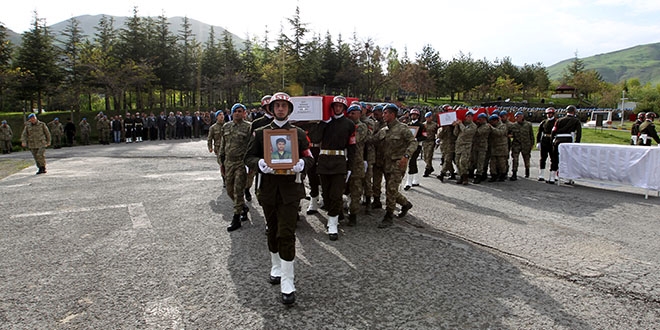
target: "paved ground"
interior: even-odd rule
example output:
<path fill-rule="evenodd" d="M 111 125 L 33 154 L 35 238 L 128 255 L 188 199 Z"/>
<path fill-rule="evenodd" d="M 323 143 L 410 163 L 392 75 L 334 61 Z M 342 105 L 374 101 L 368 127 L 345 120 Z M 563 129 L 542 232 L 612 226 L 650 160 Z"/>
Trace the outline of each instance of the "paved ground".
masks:
<path fill-rule="evenodd" d="M 344 329 L 426 329 L 449 328 L 506 329 L 660 329 L 660 239 L 660 199 L 654 194 L 646 200 L 641 189 L 577 182 L 576 186 L 553 186 L 531 180 L 463 186 L 423 177 L 422 185 L 405 193 L 415 204 L 409 215 L 390 229 L 376 229 L 384 209 L 358 218 L 358 227 L 340 229 L 340 240 L 331 243 L 325 233 L 326 214 L 303 217 L 298 229 L 296 270 L 297 304 L 288 308 L 279 303 L 279 288 L 266 283 L 269 267 L 262 214 L 255 200 L 251 204 L 250 221 L 231 235 L 224 230 L 231 220 L 231 204 L 222 189 L 216 159 L 208 153 L 202 141 L 78 147 L 47 151 L 49 174 L 36 176 L 34 165 L 0 181 L 0 265 L 0 329 Z M 28 152 L 0 155 L 0 159 L 32 159 Z"/>

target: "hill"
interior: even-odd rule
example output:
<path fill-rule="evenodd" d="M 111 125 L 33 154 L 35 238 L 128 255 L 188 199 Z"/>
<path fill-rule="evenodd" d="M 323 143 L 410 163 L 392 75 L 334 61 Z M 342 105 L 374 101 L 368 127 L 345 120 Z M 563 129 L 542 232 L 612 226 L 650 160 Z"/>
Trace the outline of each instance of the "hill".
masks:
<path fill-rule="evenodd" d="M 649 82 L 654 85 L 660 84 L 660 43 L 651 44 L 641 45 L 625 49 L 603 54 L 599 54 L 591 57 L 581 58 L 584 64 L 586 69 L 593 69 L 600 73 L 604 81 L 615 83 L 633 78 L 638 78 L 642 84 Z M 573 61 L 573 57 L 555 64 L 547 68 L 550 80 L 560 80 L 565 68 Z"/>
<path fill-rule="evenodd" d="M 79 26 L 83 34 L 89 38 L 93 38 L 96 32 L 96 28 L 100 20 L 103 15 L 83 15 L 75 17 L 79 22 Z M 196 40 L 203 44 L 208 40 L 209 35 L 212 25 L 207 24 L 190 18 L 188 18 L 191 30 Z M 61 41 L 62 32 L 70 25 L 70 21 L 66 20 L 49 26 L 50 31 L 55 38 Z M 184 21 L 184 17 L 177 16 L 168 18 L 169 28 L 174 35 L 178 35 Z M 118 30 L 125 27 L 125 23 L 130 17 L 105 15 L 114 19 L 114 28 Z M 21 45 L 21 35 L 8 29 L 9 39 L 16 45 Z M 240 49 L 244 47 L 245 40 L 230 32 L 235 46 Z M 213 26 L 216 39 L 220 40 L 225 30 L 223 27 Z"/>

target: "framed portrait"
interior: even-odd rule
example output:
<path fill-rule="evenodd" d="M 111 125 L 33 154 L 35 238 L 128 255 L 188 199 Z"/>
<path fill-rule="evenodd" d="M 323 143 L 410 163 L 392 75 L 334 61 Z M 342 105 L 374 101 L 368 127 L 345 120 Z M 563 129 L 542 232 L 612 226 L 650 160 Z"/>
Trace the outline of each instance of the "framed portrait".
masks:
<path fill-rule="evenodd" d="M 414 137 L 417 137 L 417 134 L 420 128 L 419 126 L 409 126 L 409 128 L 411 132 Z"/>
<path fill-rule="evenodd" d="M 263 131 L 264 133 L 263 140 L 264 150 L 264 159 L 268 165 L 270 167 L 274 169 L 291 169 L 299 160 L 298 150 L 297 129 L 267 129 Z"/>

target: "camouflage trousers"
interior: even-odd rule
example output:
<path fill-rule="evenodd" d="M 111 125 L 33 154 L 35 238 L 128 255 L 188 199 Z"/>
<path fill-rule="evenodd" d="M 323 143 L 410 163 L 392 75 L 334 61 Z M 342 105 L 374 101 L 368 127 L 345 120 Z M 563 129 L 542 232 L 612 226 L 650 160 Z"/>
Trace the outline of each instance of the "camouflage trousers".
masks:
<path fill-rule="evenodd" d="M 464 150 L 466 151 L 456 152 L 455 154 L 456 160 L 457 162 L 459 175 L 468 175 L 469 173 L 471 162 L 471 150 Z M 446 164 L 447 160 L 445 160 Z"/>
<path fill-rule="evenodd" d="M 380 198 L 382 191 L 382 183 L 384 176 L 383 167 L 374 165 L 373 169 L 372 184 L 372 195 L 374 198 L 374 200 L 378 200 Z"/>
<path fill-rule="evenodd" d="M 52 145 L 55 147 L 61 147 L 62 141 L 62 135 L 60 134 L 52 134 Z"/>
<path fill-rule="evenodd" d="M 441 172 L 444 173 L 451 173 L 449 174 L 455 173 L 454 165 L 455 153 L 456 152 L 450 151 L 442 153 L 443 157 L 443 163 Z"/>
<path fill-rule="evenodd" d="M 406 205 L 408 201 L 403 195 L 400 191 L 400 187 L 405 171 L 403 170 L 401 171 L 390 172 L 384 174 L 385 178 L 386 186 L 386 211 L 392 213 L 393 213 L 396 207 L 396 204 L 402 205 Z"/>
<path fill-rule="evenodd" d="M 426 169 L 433 169 L 432 161 L 433 159 L 435 146 L 435 142 L 433 141 L 427 141 L 422 144 L 423 150 L 423 157 L 426 164 Z"/>
<path fill-rule="evenodd" d="M 0 149 L 4 152 L 6 152 L 11 151 L 12 147 L 12 141 L 10 140 L 3 140 L 1 141 L 0 142 Z"/>
<path fill-rule="evenodd" d="M 506 156 L 495 156 L 491 155 L 490 158 L 490 171 L 491 175 L 500 175 L 507 174 L 508 172 L 507 166 L 508 160 L 508 155 Z"/>
<path fill-rule="evenodd" d="M 45 167 L 46 165 L 45 151 L 46 147 L 42 147 L 40 148 L 31 148 L 30 150 L 36 163 L 37 167 Z"/>
<path fill-rule="evenodd" d="M 368 198 L 373 196 L 373 179 L 374 165 L 371 163 L 369 163 L 364 178 L 362 178 L 364 196 Z"/>
<path fill-rule="evenodd" d="M 472 151 L 472 158 L 470 170 L 469 172 L 474 172 L 472 171 L 476 170 L 476 175 L 480 175 L 484 173 L 486 169 L 486 155 L 487 151 L 485 150 L 478 150 L 473 148 Z"/>
<path fill-rule="evenodd" d="M 234 214 L 240 214 L 245 206 L 244 197 L 244 190 L 247 175 L 244 162 L 242 161 L 225 161 L 225 165 L 226 189 L 228 195 L 234 203 Z"/>
<path fill-rule="evenodd" d="M 349 210 L 349 214 L 357 214 L 360 210 L 361 206 L 360 201 L 363 191 L 364 183 L 364 177 L 356 177 L 352 176 L 349 178 L 348 185 L 349 195 L 351 199 L 350 201 Z"/>
<path fill-rule="evenodd" d="M 524 166 L 526 169 L 531 167 L 530 166 L 531 150 L 527 150 L 523 151 L 522 148 L 513 147 L 511 152 L 512 160 L 512 170 L 513 172 L 517 172 L 519 165 L 519 161 L 520 155 L 522 155 Z"/>

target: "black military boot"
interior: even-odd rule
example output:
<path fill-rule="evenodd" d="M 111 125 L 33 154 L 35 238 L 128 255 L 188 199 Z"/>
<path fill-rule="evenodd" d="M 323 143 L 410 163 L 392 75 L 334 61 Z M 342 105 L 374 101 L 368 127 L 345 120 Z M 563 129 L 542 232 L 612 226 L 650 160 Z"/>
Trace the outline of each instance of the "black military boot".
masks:
<path fill-rule="evenodd" d="M 508 179 L 511 181 L 516 181 L 517 179 L 517 173 L 515 170 L 513 173 L 512 171 L 512 176 Z"/>
<path fill-rule="evenodd" d="M 400 218 L 404 217 L 413 206 L 414 205 L 410 202 L 406 203 L 408 204 L 402 206 L 400 213 L 398 215 L 399 219 Z"/>
<path fill-rule="evenodd" d="M 356 214 L 349 214 L 348 219 L 347 226 L 353 227 L 356 226 Z"/>
<path fill-rule="evenodd" d="M 468 185 L 469 182 L 468 175 L 463 175 L 461 176 L 462 180 L 462 184 L 464 185 Z"/>
<path fill-rule="evenodd" d="M 525 168 L 525 176 L 523 177 L 528 178 L 529 178 L 530 174 L 530 170 L 529 168 Z"/>
<path fill-rule="evenodd" d="M 487 181 L 490 182 L 496 182 L 499 175 L 497 174 L 491 173 L 491 176 L 489 180 Z"/>
<path fill-rule="evenodd" d="M 387 228 L 393 225 L 393 214 L 391 211 L 387 211 L 385 215 L 381 222 L 380 224 L 379 222 L 378 228 Z"/>
<path fill-rule="evenodd" d="M 246 188 L 244 192 L 245 196 L 245 200 L 249 202 L 250 201 L 252 200 L 252 196 L 249 190 L 249 187 L 247 190 Z"/>
<path fill-rule="evenodd" d="M 480 184 L 482 180 L 482 176 L 483 177 L 480 173 L 479 175 L 475 175 L 475 177 L 473 181 L 473 184 Z"/>
<path fill-rule="evenodd" d="M 463 176 L 464 178 L 463 174 L 456 182 L 456 184 L 462 184 L 463 182 Z M 464 176 L 467 177 L 467 175 Z"/>
<path fill-rule="evenodd" d="M 453 171 L 451 174 L 450 172 L 450 180 L 456 180 L 456 175 Z"/>
<path fill-rule="evenodd" d="M 423 176 L 424 177 L 429 177 L 429 175 L 435 170 L 432 168 L 426 168 L 424 173 Z"/>
<path fill-rule="evenodd" d="M 379 198 L 380 197 L 374 197 L 374 199 L 372 205 L 372 209 L 380 209 L 382 208 L 382 204 Z"/>
<path fill-rule="evenodd" d="M 502 173 L 504 174 L 500 174 L 498 178 L 499 183 L 500 182 L 502 182 L 506 181 L 506 173 Z"/>
<path fill-rule="evenodd" d="M 444 182 L 444 178 L 445 174 L 446 173 L 442 172 L 438 175 L 437 174 L 437 179 L 438 179 L 442 182 Z"/>
<path fill-rule="evenodd" d="M 244 221 L 248 221 L 248 213 L 249 209 L 248 207 L 244 205 L 242 212 L 240 214 L 240 218 L 241 222 Z"/>
<path fill-rule="evenodd" d="M 46 171 L 46 170 L 45 166 L 41 166 L 43 167 L 38 167 L 38 172 L 36 172 L 37 175 L 42 174 L 48 173 Z"/>
<path fill-rule="evenodd" d="M 227 227 L 227 231 L 230 232 L 231 232 L 240 228 L 241 226 L 241 215 L 239 214 L 234 214 L 231 224 Z"/>

